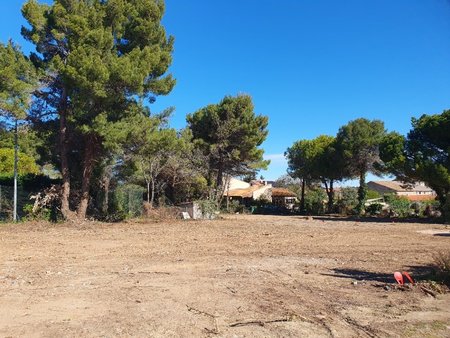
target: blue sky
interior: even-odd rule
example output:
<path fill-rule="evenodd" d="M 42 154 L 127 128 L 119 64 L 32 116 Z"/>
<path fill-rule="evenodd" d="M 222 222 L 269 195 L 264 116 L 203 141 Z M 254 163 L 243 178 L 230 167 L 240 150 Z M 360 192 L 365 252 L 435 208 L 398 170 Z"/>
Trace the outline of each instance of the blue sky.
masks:
<path fill-rule="evenodd" d="M 339 127 L 358 117 L 383 120 L 387 129 L 405 134 L 409 130 L 411 117 L 417 117 L 424 113 L 439 113 L 450 107 L 450 2 L 445 0 L 383 0 L 371 1 L 349 0 L 344 1 L 322 0 L 233 0 L 221 1 L 199 0 L 166 0 L 166 15 L 163 21 L 168 33 L 175 36 L 174 60 L 171 70 L 178 83 L 170 95 L 158 98 L 151 110 L 157 112 L 169 106 L 177 107 L 170 124 L 179 129 L 186 125 L 185 116 L 208 104 L 219 102 L 224 95 L 249 94 L 253 97 L 256 112 L 269 116 L 269 135 L 263 146 L 266 156 L 273 161 L 268 171 L 262 173 L 267 179 L 274 179 L 286 172 L 286 163 L 282 154 L 295 140 L 313 138 L 321 134 L 335 135 Z M 26 52 L 32 48 L 20 38 L 20 27 L 23 23 L 20 12 L 21 0 L 0 1 L 0 40 L 5 42 L 9 38 L 19 42 Z"/>

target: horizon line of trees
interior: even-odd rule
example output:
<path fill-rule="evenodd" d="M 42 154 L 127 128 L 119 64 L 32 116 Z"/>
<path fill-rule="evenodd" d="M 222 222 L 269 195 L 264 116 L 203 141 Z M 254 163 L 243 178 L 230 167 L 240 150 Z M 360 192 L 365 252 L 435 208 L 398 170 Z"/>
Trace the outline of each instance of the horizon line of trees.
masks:
<path fill-rule="evenodd" d="M 408 134 L 404 136 L 396 132 L 386 132 L 383 121 L 358 118 L 339 128 L 336 136 L 321 135 L 313 139 L 305 139 L 299 140 L 286 150 L 285 155 L 288 160 L 288 172 L 291 177 L 300 180 L 301 187 L 300 209 L 305 211 L 305 187 L 318 183 L 323 185 L 328 197 L 328 212 L 332 212 L 334 207 L 334 183 L 349 179 L 359 179 L 358 196 L 358 202 L 356 208 L 358 215 L 363 213 L 367 194 L 366 175 L 372 173 L 378 176 L 385 175 L 392 175 L 406 184 L 412 184 L 418 181 L 424 182 L 435 191 L 442 210 L 447 219 L 450 215 L 450 110 L 444 110 L 442 114 L 424 115 L 417 119 L 412 117 L 412 128 Z"/>
<path fill-rule="evenodd" d="M 0 154 L 5 160 L 1 167 L 0 176 L 11 176 L 12 152 L 16 123 L 19 142 L 19 174 L 36 173 L 37 164 L 46 170 L 45 174 L 59 175 L 61 186 L 58 198 L 60 211 L 64 219 L 83 219 L 88 215 L 108 215 L 109 193 L 117 185 L 132 184 L 144 187 L 149 206 L 164 198 L 174 203 L 188 199 L 205 198 L 218 204 L 223 196 L 224 178 L 232 175 L 254 175 L 259 169 L 267 167 L 268 161 L 263 161 L 263 150 L 259 147 L 267 136 L 268 117 L 255 114 L 250 95 L 225 96 L 218 104 L 211 104 L 187 116 L 187 127 L 182 130 L 171 129 L 167 123 L 174 108 L 170 107 L 159 113 L 152 112 L 149 107 L 159 95 L 169 94 L 177 82 L 168 72 L 172 61 L 174 38 L 167 35 L 161 22 L 165 9 L 164 0 L 115 0 L 103 1 L 55 0 L 51 5 L 29 0 L 22 6 L 22 13 L 29 26 L 22 28 L 21 35 L 35 46 L 36 51 L 27 56 L 23 54 L 19 46 L 10 41 L 6 44 L 0 43 Z"/>

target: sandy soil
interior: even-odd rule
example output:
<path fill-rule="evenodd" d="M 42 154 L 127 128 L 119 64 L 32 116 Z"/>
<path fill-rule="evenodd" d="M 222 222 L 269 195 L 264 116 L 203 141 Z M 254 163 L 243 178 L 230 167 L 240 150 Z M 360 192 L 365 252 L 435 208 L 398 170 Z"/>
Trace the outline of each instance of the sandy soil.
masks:
<path fill-rule="evenodd" d="M 328 220 L 309 220 L 298 217 L 235 216 L 213 221 L 131 222 L 116 224 L 91 223 L 54 225 L 41 223 L 0 226 L 0 337 L 311 337 L 450 337 L 450 294 L 438 294 L 435 298 L 423 292 L 419 285 L 401 290 L 393 284 L 392 272 L 406 270 L 416 276 L 430 267 L 433 252 L 450 248 L 450 239 L 444 225 L 428 224 L 384 223 Z"/>

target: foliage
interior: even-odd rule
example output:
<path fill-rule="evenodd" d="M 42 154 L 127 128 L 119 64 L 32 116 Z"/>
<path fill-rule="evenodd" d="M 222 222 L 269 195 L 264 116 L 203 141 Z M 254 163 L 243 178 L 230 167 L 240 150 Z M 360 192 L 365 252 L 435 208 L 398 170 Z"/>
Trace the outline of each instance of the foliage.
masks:
<path fill-rule="evenodd" d="M 383 122 L 378 120 L 368 120 L 363 118 L 359 118 L 350 122 L 339 129 L 336 139 L 340 152 L 345 162 L 347 171 L 351 176 L 359 178 L 358 201 L 356 208 L 358 213 L 362 213 L 364 209 L 364 205 L 367 193 L 367 188 L 365 180 L 366 174 L 370 172 L 377 174 L 379 173 L 379 164 L 380 160 L 379 153 L 379 146 L 386 134 Z"/>
<path fill-rule="evenodd" d="M 7 45 L 0 43 L 0 116 L 3 116 L 16 119 L 24 119 L 26 116 L 26 111 L 29 109 L 31 101 L 31 95 L 37 84 L 37 77 L 36 70 L 32 63 L 22 53 L 18 46 L 9 41 Z"/>
<path fill-rule="evenodd" d="M 131 184 L 127 184 L 118 186 L 114 192 L 112 198 L 112 206 L 109 213 L 110 220 L 115 220 L 113 221 L 121 220 L 127 218 L 137 217 L 142 215 L 143 207 L 143 194 L 145 193 L 145 189 L 140 186 Z"/>
<path fill-rule="evenodd" d="M 446 284 L 450 286 L 450 251 L 440 251 L 442 252 L 438 252 L 433 255 L 434 260 L 434 264 L 436 272 L 439 278 L 443 280 Z"/>
<path fill-rule="evenodd" d="M 14 150 L 7 148 L 0 148 L 0 176 L 13 176 L 14 168 Z M 19 151 L 18 156 L 18 171 L 19 175 L 32 174 L 36 174 L 39 172 L 39 168 L 35 162 L 33 158 Z"/>
<path fill-rule="evenodd" d="M 29 24 L 29 28 L 23 27 L 22 34 L 26 39 L 34 44 L 39 54 L 32 54 L 32 60 L 44 74 L 42 78 L 45 85 L 36 93 L 35 112 L 34 118 L 41 121 L 58 120 L 58 130 L 60 142 L 58 150 L 63 181 L 62 208 L 65 217 L 73 217 L 69 203 L 71 183 L 77 183 L 81 199 L 77 209 L 78 217 L 84 218 L 89 200 L 89 194 L 94 166 L 110 154 L 110 150 L 106 148 L 105 132 L 112 124 L 125 118 L 143 106 L 144 101 L 153 102 L 156 96 L 168 94 L 176 83 L 170 75 L 165 75 L 172 61 L 173 37 L 167 38 L 165 31 L 160 23 L 165 9 L 163 1 L 157 0 L 90 1 L 66 0 L 55 0 L 51 5 L 41 4 L 33 0 L 28 0 L 22 8 L 23 15 Z M 72 153 L 76 153 L 78 158 L 72 160 L 67 156 Z M 139 109 L 144 113 L 146 109 Z"/>
<path fill-rule="evenodd" d="M 393 195 L 387 195 L 385 196 L 385 200 L 389 205 L 390 214 L 396 217 L 406 217 L 410 215 L 411 213 L 411 202 L 406 198 L 401 196 Z"/>
<path fill-rule="evenodd" d="M 205 199 L 201 200 L 194 201 L 199 207 L 202 213 L 202 217 L 208 219 L 216 218 L 215 217 L 216 213 L 219 211 L 219 207 L 217 203 L 215 201 L 208 199 Z"/>
<path fill-rule="evenodd" d="M 33 158 L 37 161 L 41 160 L 40 159 L 40 148 L 43 147 L 43 140 L 32 127 L 32 125 L 28 124 L 19 124 L 18 129 L 18 146 L 20 151 L 28 156 Z M 7 148 L 14 149 L 14 129 L 0 128 L 0 148 Z"/>
<path fill-rule="evenodd" d="M 246 207 L 237 200 L 233 200 L 229 202 L 228 207 L 226 211 L 230 213 L 244 213 Z"/>
<path fill-rule="evenodd" d="M 300 199 L 301 197 L 301 186 L 302 188 L 301 180 L 297 178 L 293 178 L 291 175 L 287 174 L 278 178 L 273 185 L 274 187 L 281 188 L 285 188 L 291 191 L 296 194 L 297 198 Z"/>
<path fill-rule="evenodd" d="M 305 195 L 305 207 L 306 211 L 308 214 L 319 215 L 323 214 L 325 210 L 324 206 L 324 202 L 326 199 L 326 194 L 322 188 L 318 187 L 316 188 L 308 189 L 308 190 Z"/>
<path fill-rule="evenodd" d="M 368 189 L 367 192 L 367 196 L 366 194 L 367 199 L 374 199 L 382 197 L 379 192 L 378 192 L 374 190 Z"/>
<path fill-rule="evenodd" d="M 373 216 L 375 215 L 379 215 L 381 212 L 383 208 L 383 205 L 379 203 L 373 203 L 371 204 L 365 208 L 366 213 Z"/>
<path fill-rule="evenodd" d="M 381 154 L 383 160 L 391 171 L 402 180 L 411 182 L 416 181 L 423 181 L 436 192 L 442 207 L 446 204 L 447 196 L 450 192 L 450 159 L 449 155 L 450 145 L 450 110 L 445 110 L 442 114 L 428 115 L 423 115 L 418 119 L 412 118 L 412 129 L 405 138 L 397 134 L 390 137 L 383 145 Z"/>
<path fill-rule="evenodd" d="M 358 204 L 358 191 L 356 188 L 348 187 L 344 187 L 342 188 L 341 189 L 341 195 L 338 201 L 338 205 L 340 212 L 340 213 L 347 214 L 352 214 Z"/>
<path fill-rule="evenodd" d="M 333 208 L 334 200 L 334 183 L 344 178 L 345 174 L 344 164 L 341 160 L 341 156 L 337 153 L 336 140 L 333 136 L 321 135 L 316 138 L 311 140 L 300 140 L 294 143 L 292 147 L 288 148 L 285 154 L 288 160 L 288 171 L 292 177 L 302 179 L 309 183 L 317 181 L 321 182 L 324 186 L 328 197 L 328 208 L 330 212 Z"/>
<path fill-rule="evenodd" d="M 214 186 L 218 188 L 217 195 L 221 196 L 224 175 L 239 176 L 248 174 L 267 167 L 268 161 L 263 161 L 263 150 L 258 148 L 265 139 L 268 133 L 266 129 L 268 124 L 268 118 L 261 115 L 255 115 L 251 97 L 247 95 L 239 95 L 235 97 L 227 96 L 218 104 L 211 104 L 187 116 L 188 125 L 192 133 L 195 144 L 203 153 L 206 157 L 208 162 L 208 182 L 210 187 Z"/>

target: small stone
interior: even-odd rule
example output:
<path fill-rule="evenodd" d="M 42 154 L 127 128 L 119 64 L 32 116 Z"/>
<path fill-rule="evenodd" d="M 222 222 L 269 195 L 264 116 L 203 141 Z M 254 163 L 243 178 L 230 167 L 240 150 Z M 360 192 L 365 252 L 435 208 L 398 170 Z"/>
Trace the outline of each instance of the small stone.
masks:
<path fill-rule="evenodd" d="M 352 284 L 353 285 L 358 285 L 358 282 L 357 281 L 353 281 Z"/>
<path fill-rule="evenodd" d="M 385 285 L 384 288 L 384 290 L 389 291 L 391 290 L 391 287 L 389 285 Z"/>

